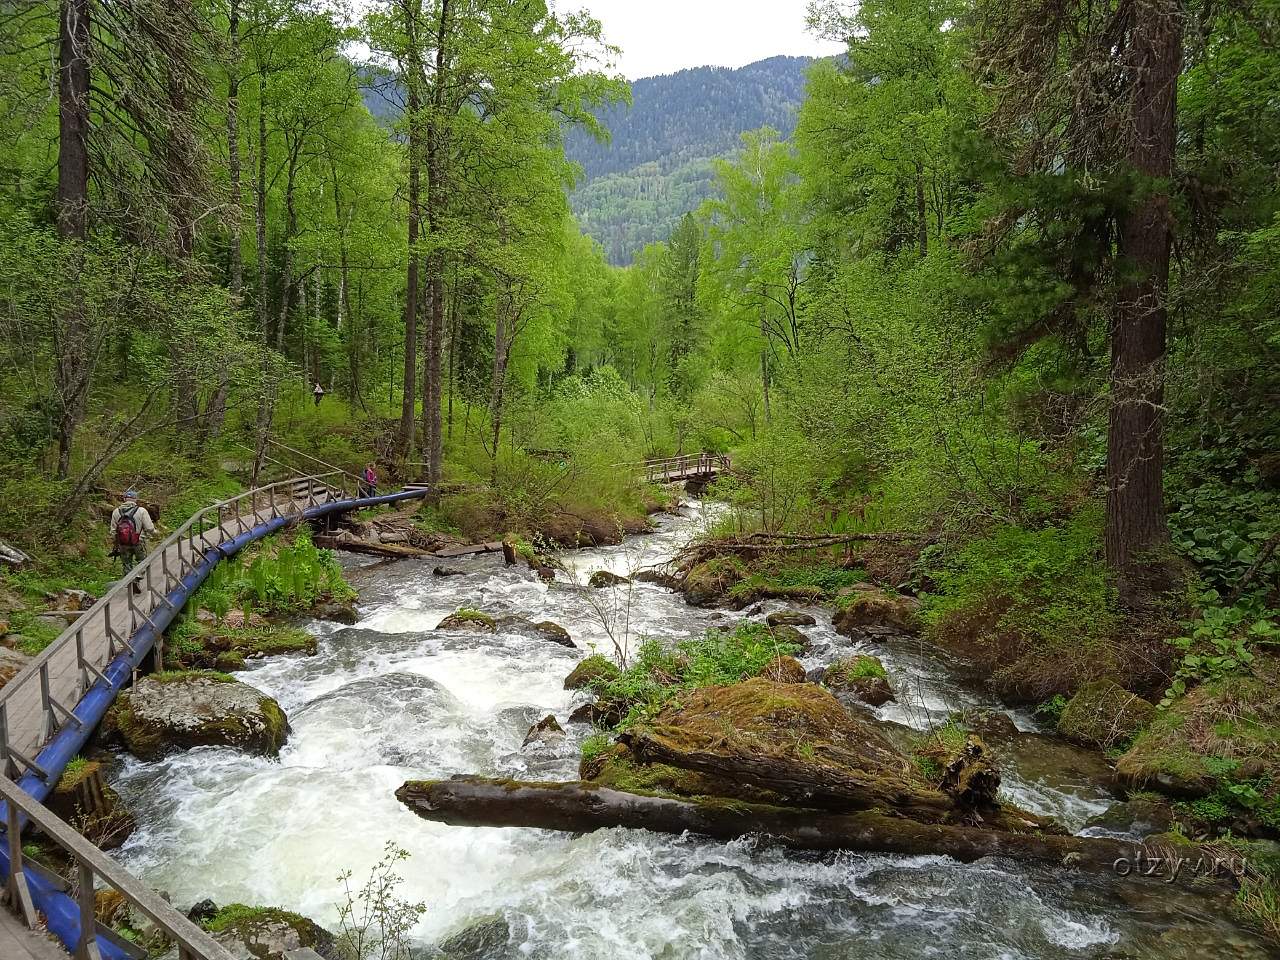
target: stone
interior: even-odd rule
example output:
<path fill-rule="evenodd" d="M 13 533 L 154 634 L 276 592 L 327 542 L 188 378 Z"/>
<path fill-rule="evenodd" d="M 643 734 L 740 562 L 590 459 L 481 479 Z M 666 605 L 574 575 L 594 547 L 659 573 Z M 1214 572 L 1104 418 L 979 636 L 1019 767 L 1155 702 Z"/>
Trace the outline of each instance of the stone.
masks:
<path fill-rule="evenodd" d="M 465 571 L 459 569 L 440 566 L 436 566 L 432 572 L 435 577 L 441 578 L 456 577 L 465 575 Z"/>
<path fill-rule="evenodd" d="M 679 589 L 680 585 L 679 580 L 675 577 L 657 570 L 648 569 L 636 572 L 632 576 L 633 582 L 653 584 L 672 590 Z"/>
<path fill-rule="evenodd" d="M 340 955 L 334 936 L 310 919 L 289 911 L 271 907 L 249 907 L 238 903 L 220 909 L 205 925 L 216 941 L 228 949 L 235 960 L 284 960 L 297 950 L 313 949 L 324 960 L 339 960 Z"/>
<path fill-rule="evenodd" d="M 69 765 L 46 800 L 46 804 L 52 812 L 71 825 L 102 850 L 113 850 L 123 845 L 137 827 L 136 819 L 123 803 L 118 793 L 103 781 L 101 764 L 96 761 L 79 760 Z"/>
<path fill-rule="evenodd" d="M 630 582 L 626 577 L 618 575 L 606 570 L 599 570 L 592 573 L 588 581 L 588 586 L 595 589 L 599 589 L 617 586 L 626 584 Z"/>
<path fill-rule="evenodd" d="M 275 700 L 248 685 L 218 673 L 184 672 L 148 676 L 118 697 L 104 722 L 104 735 L 118 734 L 130 752 L 142 759 L 155 759 L 170 753 L 199 746 L 227 746 L 266 756 L 277 756 L 289 730 L 286 715 Z"/>
<path fill-rule="evenodd" d="M 575 690 L 587 687 L 594 688 L 601 687 L 619 676 L 621 671 L 612 661 L 600 654 L 594 654 L 581 660 L 564 680 L 564 690 Z"/>
<path fill-rule="evenodd" d="M 535 623 L 525 618 L 513 615 L 507 615 L 493 619 L 494 630 L 499 633 L 512 634 L 529 638 L 549 641 L 570 648 L 576 647 L 571 637 L 566 629 L 552 621 L 543 621 Z"/>
<path fill-rule="evenodd" d="M 1059 733 L 1075 742 L 1106 749 L 1116 746 L 1127 746 L 1141 729 L 1153 719 L 1156 709 L 1150 702 L 1131 693 L 1113 681 L 1105 680 L 1087 684 L 1079 690 L 1062 711 L 1057 727 Z"/>
<path fill-rule="evenodd" d="M 441 955 L 449 960 L 490 960 L 509 942 L 510 931 L 508 922 L 501 915 L 491 915 L 471 922 L 459 932 L 441 941 L 438 946 Z"/>
<path fill-rule="evenodd" d="M 526 747 L 535 742 L 546 743 L 564 738 L 564 730 L 553 715 L 548 715 L 531 727 L 527 733 L 522 745 Z"/>
<path fill-rule="evenodd" d="M 796 627 L 788 625 L 778 625 L 770 628 L 770 633 L 776 642 L 794 646 L 801 651 L 807 651 L 810 646 L 810 639 Z"/>
<path fill-rule="evenodd" d="M 765 621 L 767 625 L 771 627 L 786 626 L 795 627 L 816 625 L 816 618 L 810 614 L 793 610 L 776 611 L 768 615 Z"/>
<path fill-rule="evenodd" d="M 30 657 L 16 649 L 11 649 L 7 646 L 0 646 L 0 687 L 2 687 L 30 663 Z M 26 638 L 14 633 L 9 635 L 15 642 L 15 646 Z"/>
<path fill-rule="evenodd" d="M 822 681 L 829 689 L 846 694 L 861 702 L 873 707 L 878 707 L 896 699 L 888 680 L 886 671 L 878 658 L 868 655 L 855 655 L 830 664 Z"/>
<path fill-rule="evenodd" d="M 436 630 L 462 632 L 479 632 L 494 633 L 496 628 L 495 618 L 483 612 L 464 608 L 459 610 L 443 619 L 437 626 Z"/>
<path fill-rule="evenodd" d="M 856 637 L 864 635 L 880 636 L 898 634 L 916 634 L 920 628 L 919 614 L 920 602 L 914 598 L 883 593 L 860 592 L 853 596 L 836 613 L 833 619 L 836 630 L 845 636 Z"/>
<path fill-rule="evenodd" d="M 312 615 L 317 619 L 329 621 L 351 626 L 358 622 L 358 614 L 353 604 L 343 603 L 326 602 L 318 605 L 312 610 Z"/>
<path fill-rule="evenodd" d="M 187 918 L 198 924 L 204 924 L 213 918 L 218 912 L 218 908 L 212 899 L 207 898 L 194 904 L 187 913 Z"/>
<path fill-rule="evenodd" d="M 808 679 L 804 666 L 797 660 L 790 656 L 779 656 L 767 664 L 761 671 L 759 676 L 772 681 L 785 684 L 807 683 Z"/>

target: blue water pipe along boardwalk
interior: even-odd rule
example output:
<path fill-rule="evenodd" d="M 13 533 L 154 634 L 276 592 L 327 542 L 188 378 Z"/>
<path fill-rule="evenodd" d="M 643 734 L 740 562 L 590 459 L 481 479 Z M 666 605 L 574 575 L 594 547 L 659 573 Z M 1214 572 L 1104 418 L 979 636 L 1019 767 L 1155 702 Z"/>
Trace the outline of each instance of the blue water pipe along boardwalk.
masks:
<path fill-rule="evenodd" d="M 354 479 L 340 471 L 288 480 L 255 489 L 199 511 L 174 532 L 0 690 L 0 770 L 34 800 L 41 815 L 49 812 L 38 806 L 52 790 L 66 765 L 82 748 L 113 701 L 190 597 L 217 564 L 253 542 L 300 520 L 423 497 L 430 491 L 425 485 L 410 485 L 395 493 L 370 497 L 347 493 Z M 33 884 L 31 896 L 37 910 L 48 917 L 56 909 L 52 897 L 66 899 L 65 893 Z M 0 844 L 0 875 L 8 877 L 14 844 Z M 105 959 L 124 955 L 107 943 L 100 955 Z M 24 947 L 35 960 L 42 960 L 37 947 Z M 8 960 L 10 953 L 0 948 L 0 960 Z M 65 944 L 79 945 L 59 932 Z"/>

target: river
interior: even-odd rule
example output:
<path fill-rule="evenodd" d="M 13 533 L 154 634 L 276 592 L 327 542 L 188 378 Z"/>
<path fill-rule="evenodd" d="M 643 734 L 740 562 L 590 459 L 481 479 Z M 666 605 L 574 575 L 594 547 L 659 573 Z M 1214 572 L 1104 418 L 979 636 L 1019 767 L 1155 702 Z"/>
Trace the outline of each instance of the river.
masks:
<path fill-rule="evenodd" d="M 612 650 L 612 637 L 685 637 L 736 615 L 692 608 L 660 585 L 638 584 L 609 609 L 612 590 L 588 595 L 563 582 L 545 585 L 526 570 L 504 568 L 498 556 L 450 562 L 462 576 L 434 578 L 432 560 L 351 566 L 361 597 L 358 625 L 307 624 L 322 637 L 317 656 L 263 660 L 239 677 L 280 700 L 293 729 L 278 762 L 207 747 L 151 763 L 123 758 L 112 779 L 141 824 L 119 855 L 126 865 L 184 909 L 199 900 L 282 906 L 335 927 L 344 870 L 361 881 L 391 841 L 408 852 L 401 897 L 428 905 L 413 935 L 423 957 L 438 955 L 434 944 L 476 921 L 501 916 L 510 935 L 507 947 L 473 957 L 608 960 L 914 958 L 933 957 L 973 960 L 1267 957 L 1273 954 L 1227 920 L 1224 899 L 1190 895 L 1156 884 L 990 860 L 964 866 L 940 857 L 794 854 L 748 841 L 725 844 L 620 829 L 579 836 L 531 830 L 452 827 L 423 821 L 398 804 L 392 793 L 404 780 L 472 773 L 542 779 L 573 779 L 584 726 L 567 725 L 562 743 L 521 749 L 530 724 L 551 713 L 563 722 L 583 697 L 563 690 L 563 679 L 586 652 Z M 881 716 L 922 728 L 957 706 L 997 706 L 950 678 L 942 659 L 920 644 L 878 649 L 900 696 Z M 1006 790 L 1019 804 L 1058 816 L 1076 830 L 1112 801 L 1098 782 L 1023 763 L 1005 773 Z M 617 546 L 572 552 L 564 560 L 582 575 L 601 568 L 620 573 L 669 558 L 707 519 L 696 503 L 681 517 L 663 517 L 660 531 Z M 579 650 L 516 636 L 435 633 L 434 625 L 461 605 L 559 623 L 571 631 Z M 814 666 L 857 645 L 831 631 L 829 614 L 814 629 Z M 1031 717 L 1012 715 L 1021 730 L 1035 729 Z M 1033 736 L 1023 754 L 1039 753 Z"/>

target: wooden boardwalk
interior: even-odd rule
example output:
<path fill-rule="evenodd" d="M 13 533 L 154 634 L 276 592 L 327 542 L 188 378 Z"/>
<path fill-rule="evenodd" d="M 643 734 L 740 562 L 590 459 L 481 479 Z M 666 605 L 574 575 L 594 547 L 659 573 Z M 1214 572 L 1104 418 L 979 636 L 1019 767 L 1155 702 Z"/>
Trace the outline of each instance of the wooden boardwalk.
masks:
<path fill-rule="evenodd" d="M 643 473 L 647 483 L 668 483 L 694 480 L 709 481 L 722 474 L 730 472 L 733 468 L 729 456 L 701 453 L 646 461 L 638 466 Z"/>
<path fill-rule="evenodd" d="M 121 653 L 129 649 L 129 639 L 142 627 L 155 622 L 160 611 L 177 613 L 167 594 L 203 561 L 204 553 L 269 520 L 301 514 L 303 510 L 346 497 L 322 477 L 285 481 L 202 510 L 162 543 L 0 691 L 0 748 L 20 771 L 38 770 L 34 759 L 44 745 L 65 723 L 80 723 L 70 713 L 82 697 L 103 675 L 102 671 Z"/>
<path fill-rule="evenodd" d="M 67 960 L 69 954 L 63 950 L 58 942 L 42 934 L 29 930 L 21 920 L 7 908 L 0 906 L 0 957 L 4 960 Z"/>

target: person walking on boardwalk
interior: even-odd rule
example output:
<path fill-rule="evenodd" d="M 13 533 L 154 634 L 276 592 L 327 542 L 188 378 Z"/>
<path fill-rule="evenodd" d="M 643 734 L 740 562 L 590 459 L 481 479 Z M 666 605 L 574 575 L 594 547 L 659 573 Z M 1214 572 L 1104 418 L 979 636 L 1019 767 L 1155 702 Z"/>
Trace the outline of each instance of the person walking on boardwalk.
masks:
<path fill-rule="evenodd" d="M 372 497 L 376 495 L 377 487 L 377 476 L 374 468 L 374 464 L 371 462 L 365 466 L 363 473 L 360 488 L 361 495 L 365 497 Z"/>
<path fill-rule="evenodd" d="M 155 525 L 147 509 L 139 504 L 137 492 L 131 489 L 125 493 L 124 501 L 113 511 L 110 521 L 110 531 L 113 548 L 111 554 L 120 558 L 123 571 L 126 575 L 145 555 L 145 541 L 147 536 L 155 531 Z"/>

